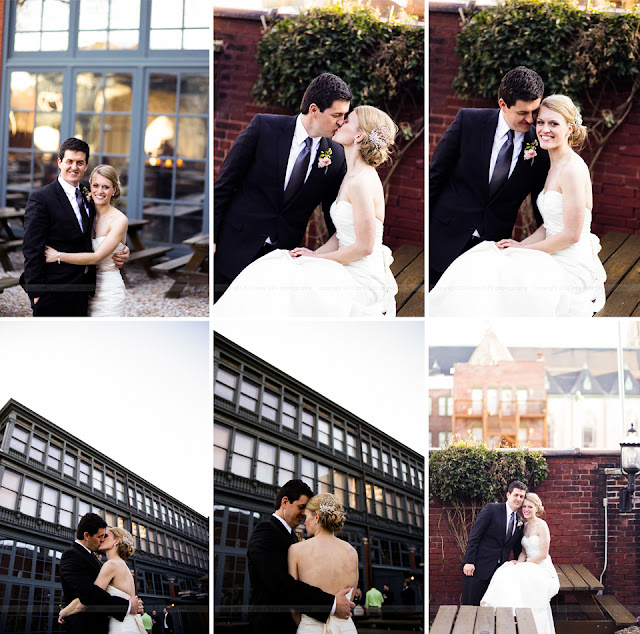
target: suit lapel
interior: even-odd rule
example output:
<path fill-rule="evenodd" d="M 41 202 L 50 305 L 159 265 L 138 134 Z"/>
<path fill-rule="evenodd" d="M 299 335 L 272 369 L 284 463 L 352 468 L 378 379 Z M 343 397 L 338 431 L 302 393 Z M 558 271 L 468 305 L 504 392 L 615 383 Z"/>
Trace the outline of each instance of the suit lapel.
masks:
<path fill-rule="evenodd" d="M 283 125 L 278 132 L 277 137 L 276 167 L 277 181 L 277 189 L 279 200 L 279 206 L 282 206 L 284 195 L 284 185 L 288 161 L 296 125 L 296 117 L 290 117 L 292 118 Z"/>
<path fill-rule="evenodd" d="M 484 127 L 479 136 L 479 164 L 486 167 L 482 172 L 482 185 L 483 191 L 488 200 L 489 194 L 489 173 L 494 139 L 498 122 L 499 110 L 493 110 L 490 114 Z"/>
<path fill-rule="evenodd" d="M 270 520 L 286 538 L 289 542 L 293 543 L 297 542 L 297 538 L 294 539 L 293 530 L 290 534 L 280 520 L 272 515 L 270 518 Z"/>
<path fill-rule="evenodd" d="M 81 228 L 75 213 L 67 196 L 64 190 L 58 181 L 56 179 L 56 194 L 60 208 L 63 210 L 64 216 L 69 218 L 79 233 L 84 233 Z M 85 233 L 88 228 L 85 227 Z"/>
<path fill-rule="evenodd" d="M 520 152 L 517 163 L 512 174 L 507 183 L 513 178 L 518 177 L 523 173 L 526 168 L 531 166 L 531 160 L 524 161 L 524 155 L 525 147 L 530 143 L 536 138 L 535 132 L 530 129 L 524 136 Z"/>
<path fill-rule="evenodd" d="M 77 551 L 85 558 L 91 566 L 95 568 L 99 571 L 101 567 L 101 565 L 97 558 L 94 554 L 90 553 L 82 546 L 76 542 L 74 542 L 74 547 L 75 545 Z"/>

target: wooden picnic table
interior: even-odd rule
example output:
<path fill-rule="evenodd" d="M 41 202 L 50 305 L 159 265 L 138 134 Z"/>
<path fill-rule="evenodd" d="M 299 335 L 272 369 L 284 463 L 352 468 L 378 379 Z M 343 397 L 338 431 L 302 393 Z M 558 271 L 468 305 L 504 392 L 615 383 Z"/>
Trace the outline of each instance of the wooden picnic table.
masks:
<path fill-rule="evenodd" d="M 14 269 L 9 258 L 9 252 L 18 249 L 22 247 L 23 241 L 16 236 L 9 222 L 11 220 L 19 219 L 24 222 L 25 211 L 16 209 L 12 207 L 0 207 L 0 261 L 5 271 L 13 271 Z"/>
<path fill-rule="evenodd" d="M 398 286 L 398 292 L 396 296 L 396 313 L 398 317 L 424 317 L 425 311 L 425 295 L 424 280 L 425 276 L 424 261 L 424 251 L 422 247 L 411 245 L 402 245 L 392 253 L 394 260 L 391 266 L 391 270 Z"/>
<path fill-rule="evenodd" d="M 620 628 L 635 624 L 635 619 L 613 596 L 598 594 L 604 590 L 604 586 L 581 564 L 554 564 L 560 583 L 559 593 L 552 601 L 556 634 L 611 634 Z M 572 598 L 575 602 L 567 602 L 567 598 Z"/>
<path fill-rule="evenodd" d="M 172 286 L 164 295 L 168 298 L 178 298 L 187 284 L 209 285 L 209 255 L 211 248 L 209 234 L 198 234 L 182 242 L 192 249 L 193 253 L 153 266 L 152 271 L 165 273 L 175 280 Z"/>
<path fill-rule="evenodd" d="M 529 634 L 538 634 L 531 608 L 516 608 L 514 617 L 513 608 L 499 608 L 468 606 L 444 605 L 439 607 L 436 617 L 430 629 L 431 634 L 500 634 Z"/>
<path fill-rule="evenodd" d="M 146 219 L 129 219 L 127 232 L 131 247 L 131 252 L 127 262 L 121 271 L 126 286 L 130 288 L 130 282 L 127 277 L 125 268 L 135 263 L 142 263 L 146 273 L 150 277 L 155 277 L 156 273 L 153 270 L 153 261 L 171 251 L 174 247 L 166 246 L 145 247 L 142 237 L 141 231 L 150 221 Z"/>
<path fill-rule="evenodd" d="M 640 235 L 626 234 L 618 232 L 608 232 L 601 239 L 601 250 L 599 256 L 607 274 L 605 285 L 606 304 L 595 316 L 630 317 L 640 317 L 640 294 L 638 290 L 640 283 Z"/>

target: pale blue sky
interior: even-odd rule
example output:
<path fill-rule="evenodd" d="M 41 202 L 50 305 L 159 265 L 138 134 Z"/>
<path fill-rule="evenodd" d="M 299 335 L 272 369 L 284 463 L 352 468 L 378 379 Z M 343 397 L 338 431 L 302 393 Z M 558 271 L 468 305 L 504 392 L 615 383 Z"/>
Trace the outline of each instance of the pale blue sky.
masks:
<path fill-rule="evenodd" d="M 239 345 L 300 381 L 421 454 L 425 455 L 427 434 L 424 325 L 422 321 L 306 321 L 272 322 L 256 323 L 242 320 L 237 322 L 217 322 L 216 330 Z"/>
<path fill-rule="evenodd" d="M 12 398 L 100 451 L 205 516 L 210 516 L 212 493 L 211 462 L 212 434 L 209 327 L 208 321 L 168 321 L 30 320 L 1 320 L 0 329 L 2 363 L 0 367 L 0 407 Z"/>

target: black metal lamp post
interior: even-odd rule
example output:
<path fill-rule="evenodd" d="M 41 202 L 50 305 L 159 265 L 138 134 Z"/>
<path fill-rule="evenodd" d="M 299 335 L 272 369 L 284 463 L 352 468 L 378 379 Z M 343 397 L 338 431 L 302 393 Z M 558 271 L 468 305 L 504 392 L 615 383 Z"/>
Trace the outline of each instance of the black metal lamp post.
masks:
<path fill-rule="evenodd" d="M 620 490 L 620 512 L 625 513 L 631 512 L 633 503 L 633 494 L 635 490 L 635 481 L 636 475 L 640 470 L 640 439 L 632 423 L 624 442 L 620 443 L 621 449 L 621 471 L 628 476 L 628 486 Z"/>

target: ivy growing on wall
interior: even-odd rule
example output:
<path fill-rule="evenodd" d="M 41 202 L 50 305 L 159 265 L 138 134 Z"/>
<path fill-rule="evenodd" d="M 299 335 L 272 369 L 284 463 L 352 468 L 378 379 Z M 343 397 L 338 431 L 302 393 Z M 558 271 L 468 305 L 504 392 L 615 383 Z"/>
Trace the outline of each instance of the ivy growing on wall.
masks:
<path fill-rule="evenodd" d="M 429 464 L 429 500 L 442 503 L 447 515 L 447 525 L 463 555 L 468 541 L 468 533 L 482 507 L 489 502 L 504 501 L 509 482 L 520 480 L 530 487 L 540 483 L 548 476 L 549 470 L 545 458 L 538 452 L 524 448 L 508 449 L 489 449 L 482 443 L 472 440 L 461 440 L 451 444 L 447 447 L 430 455 Z"/>

